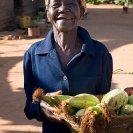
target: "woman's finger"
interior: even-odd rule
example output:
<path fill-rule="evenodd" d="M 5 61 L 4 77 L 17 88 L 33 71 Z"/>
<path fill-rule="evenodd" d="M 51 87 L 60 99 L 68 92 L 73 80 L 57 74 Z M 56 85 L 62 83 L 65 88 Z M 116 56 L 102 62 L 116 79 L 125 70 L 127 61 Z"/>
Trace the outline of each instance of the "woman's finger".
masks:
<path fill-rule="evenodd" d="M 52 121 L 56 122 L 60 122 L 62 119 L 57 116 L 53 115 L 54 114 L 47 113 L 47 118 Z"/>
<path fill-rule="evenodd" d="M 48 107 L 45 103 L 42 102 L 40 103 L 41 109 L 45 117 L 48 117 L 46 118 L 53 122 L 54 122 L 58 123 L 56 122 L 60 123 L 58 122 L 63 123 L 64 121 L 64 120 L 58 116 L 54 115 L 53 112 L 55 112 L 56 109 L 52 107 Z"/>
<path fill-rule="evenodd" d="M 133 87 L 128 87 L 124 89 L 126 91 L 128 95 L 129 96 L 133 95 Z"/>
<path fill-rule="evenodd" d="M 40 106 L 40 107 L 50 111 L 51 112 L 55 112 L 56 110 L 56 108 L 52 107 L 51 107 L 46 103 L 42 100 L 41 99 Z"/>
<path fill-rule="evenodd" d="M 60 90 L 55 92 L 49 93 L 47 93 L 46 96 L 50 96 L 61 95 L 62 94 L 62 90 Z"/>

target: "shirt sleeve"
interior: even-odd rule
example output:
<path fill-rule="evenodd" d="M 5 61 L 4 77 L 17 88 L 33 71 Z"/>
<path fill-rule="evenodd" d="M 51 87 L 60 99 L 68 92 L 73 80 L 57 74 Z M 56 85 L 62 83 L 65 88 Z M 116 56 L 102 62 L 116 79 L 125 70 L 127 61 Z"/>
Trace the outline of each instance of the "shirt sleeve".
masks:
<path fill-rule="evenodd" d="M 35 89 L 35 85 L 33 73 L 32 71 L 31 56 L 27 50 L 24 55 L 23 63 L 23 67 L 24 81 L 24 88 L 26 96 L 26 102 L 25 106 L 24 111 L 25 114 L 28 119 L 34 119 L 34 118 L 39 121 L 45 120 L 44 119 L 44 117 L 42 113 L 41 112 L 40 107 L 40 103 L 38 102 L 34 102 L 33 104 L 32 99 L 32 95 Z"/>
<path fill-rule="evenodd" d="M 97 94 L 105 94 L 110 91 L 111 87 L 112 78 L 113 68 L 113 64 L 112 55 L 109 53 L 108 53 L 102 65 L 103 65 L 101 81 L 100 87 L 97 89 Z"/>

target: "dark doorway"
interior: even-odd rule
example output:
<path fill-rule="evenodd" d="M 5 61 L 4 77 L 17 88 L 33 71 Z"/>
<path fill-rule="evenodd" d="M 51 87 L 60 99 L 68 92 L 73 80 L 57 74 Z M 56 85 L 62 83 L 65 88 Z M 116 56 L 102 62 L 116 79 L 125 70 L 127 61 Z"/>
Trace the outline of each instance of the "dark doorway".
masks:
<path fill-rule="evenodd" d="M 23 8 L 23 0 L 14 0 L 14 14 L 17 16 L 22 16 Z"/>

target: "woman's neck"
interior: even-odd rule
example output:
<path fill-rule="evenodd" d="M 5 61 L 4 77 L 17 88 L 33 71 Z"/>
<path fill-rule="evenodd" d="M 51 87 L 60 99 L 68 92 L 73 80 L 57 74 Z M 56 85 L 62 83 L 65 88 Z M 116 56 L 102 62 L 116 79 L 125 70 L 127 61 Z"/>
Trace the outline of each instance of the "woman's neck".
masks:
<path fill-rule="evenodd" d="M 56 47 L 64 51 L 66 51 L 74 49 L 78 49 L 79 48 L 78 44 L 79 46 L 79 38 L 77 36 L 77 29 L 72 30 L 67 32 L 58 32 L 55 28 L 54 31 L 54 38 Z"/>

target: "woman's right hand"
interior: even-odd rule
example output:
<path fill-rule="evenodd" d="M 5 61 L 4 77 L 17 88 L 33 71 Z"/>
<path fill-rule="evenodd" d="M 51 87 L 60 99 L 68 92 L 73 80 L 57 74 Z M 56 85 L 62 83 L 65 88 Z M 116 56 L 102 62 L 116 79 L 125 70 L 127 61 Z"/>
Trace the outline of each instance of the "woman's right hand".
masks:
<path fill-rule="evenodd" d="M 54 112 L 56 112 L 56 108 L 54 107 L 49 106 L 45 101 L 41 100 L 40 103 L 40 107 L 43 114 L 47 119 L 53 122 L 57 122 L 56 123 L 58 122 L 63 123 L 63 119 L 62 119 L 59 117 L 54 115 Z M 45 94 L 51 96 L 62 94 L 62 91 L 61 90 L 56 92 L 50 93 Z"/>

